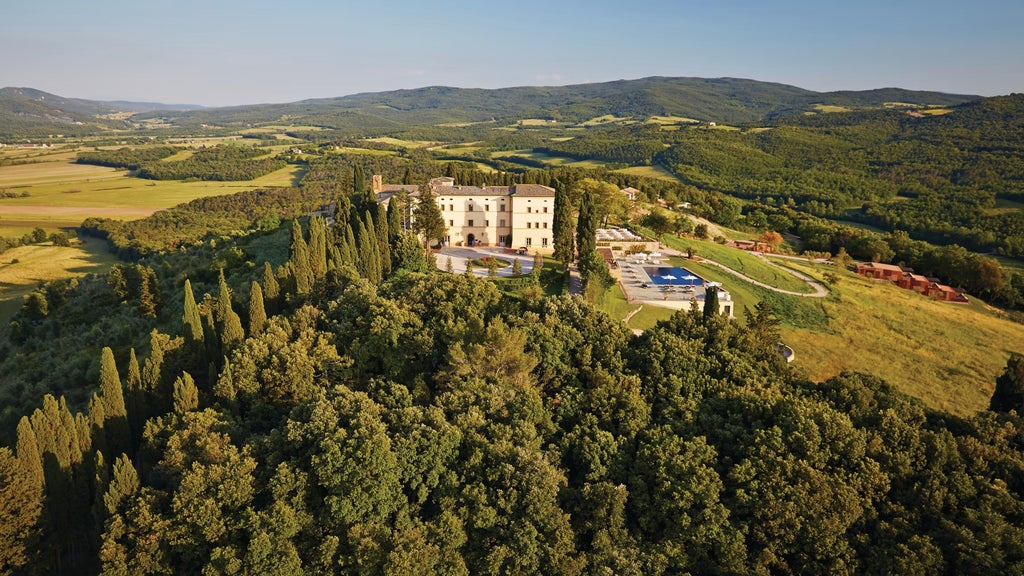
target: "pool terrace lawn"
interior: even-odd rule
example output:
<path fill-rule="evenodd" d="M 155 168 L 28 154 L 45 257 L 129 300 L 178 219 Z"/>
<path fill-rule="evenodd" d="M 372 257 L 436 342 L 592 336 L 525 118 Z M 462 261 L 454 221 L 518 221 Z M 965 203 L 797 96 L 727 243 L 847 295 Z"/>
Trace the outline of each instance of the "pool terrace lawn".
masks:
<path fill-rule="evenodd" d="M 686 254 L 688 247 L 693 247 L 695 256 L 710 259 L 756 280 L 783 290 L 804 293 L 813 293 L 812 289 L 804 282 L 780 268 L 768 263 L 762 258 L 750 252 L 727 247 L 712 242 L 678 237 L 671 235 L 665 235 L 662 239 L 663 243 Z M 681 266 L 687 268 L 687 263 Z"/>

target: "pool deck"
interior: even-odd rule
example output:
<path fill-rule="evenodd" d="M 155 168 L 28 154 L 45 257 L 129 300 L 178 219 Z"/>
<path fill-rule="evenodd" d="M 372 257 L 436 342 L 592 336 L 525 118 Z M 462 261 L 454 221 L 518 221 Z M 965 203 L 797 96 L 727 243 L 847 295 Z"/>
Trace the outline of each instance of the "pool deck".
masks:
<path fill-rule="evenodd" d="M 654 283 L 646 268 L 669 266 L 668 259 L 641 261 L 634 259 L 621 258 L 616 260 L 616 267 L 613 271 L 628 301 L 675 309 L 690 309 L 695 300 L 698 307 L 702 307 L 705 297 L 705 290 L 704 286 L 668 285 L 659 285 Z M 720 302 L 731 302 L 731 297 L 727 291 L 721 290 L 719 294 Z"/>

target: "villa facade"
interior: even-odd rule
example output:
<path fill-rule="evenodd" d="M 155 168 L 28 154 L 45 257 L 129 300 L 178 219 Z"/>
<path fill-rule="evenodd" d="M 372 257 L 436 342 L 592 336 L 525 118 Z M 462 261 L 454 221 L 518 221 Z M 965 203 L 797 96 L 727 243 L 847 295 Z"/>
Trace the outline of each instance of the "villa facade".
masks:
<path fill-rule="evenodd" d="M 526 248 L 529 252 L 551 253 L 553 249 L 553 218 L 555 189 L 537 184 L 518 184 L 510 186 L 457 186 L 452 178 L 434 178 L 429 183 L 447 228 L 447 236 L 442 240 L 449 246 L 497 246 L 509 248 Z M 372 179 L 373 190 L 379 201 L 386 203 L 395 193 L 404 192 L 416 200 L 421 196 L 417 185 L 384 185 L 379 175 Z"/>

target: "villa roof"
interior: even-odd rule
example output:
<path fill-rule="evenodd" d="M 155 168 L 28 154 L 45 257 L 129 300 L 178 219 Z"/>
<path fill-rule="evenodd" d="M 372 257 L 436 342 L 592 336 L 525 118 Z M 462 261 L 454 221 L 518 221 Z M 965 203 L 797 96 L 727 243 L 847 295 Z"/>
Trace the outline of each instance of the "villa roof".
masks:
<path fill-rule="evenodd" d="M 524 197 L 554 197 L 556 190 L 550 187 L 536 184 L 518 184 L 511 187 L 512 189 L 512 195 Z"/>

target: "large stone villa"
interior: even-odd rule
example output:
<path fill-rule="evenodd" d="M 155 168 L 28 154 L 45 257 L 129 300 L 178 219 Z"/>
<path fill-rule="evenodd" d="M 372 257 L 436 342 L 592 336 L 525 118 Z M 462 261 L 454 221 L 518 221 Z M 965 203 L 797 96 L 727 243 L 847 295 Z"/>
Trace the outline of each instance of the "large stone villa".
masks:
<path fill-rule="evenodd" d="M 518 184 L 510 186 L 456 186 L 452 177 L 433 178 L 429 184 L 439 206 L 449 234 L 443 240 L 445 244 L 455 246 L 494 246 L 526 248 L 529 252 L 549 253 L 553 251 L 552 231 L 555 189 L 537 184 Z M 386 204 L 396 193 L 403 192 L 414 198 L 419 198 L 419 185 L 384 184 L 380 175 L 373 175 L 372 188 L 379 202 Z"/>

